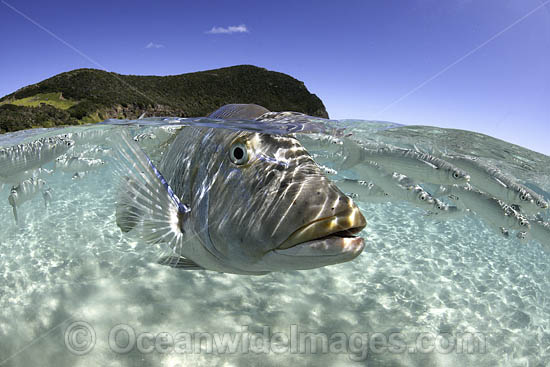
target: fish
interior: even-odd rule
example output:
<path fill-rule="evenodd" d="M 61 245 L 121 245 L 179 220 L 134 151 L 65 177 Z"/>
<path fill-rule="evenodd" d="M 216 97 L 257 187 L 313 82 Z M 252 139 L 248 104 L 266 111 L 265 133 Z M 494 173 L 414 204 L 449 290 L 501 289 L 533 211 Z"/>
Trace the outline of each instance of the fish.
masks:
<path fill-rule="evenodd" d="M 368 178 L 371 182 L 378 186 L 385 192 L 389 194 L 393 201 L 406 201 L 425 210 L 438 211 L 444 210 L 444 203 L 435 201 L 431 195 L 407 176 L 387 171 L 376 162 L 364 161 L 360 166 L 356 167 L 356 172 L 364 178 Z"/>
<path fill-rule="evenodd" d="M 133 137 L 133 140 L 137 142 L 141 142 L 150 143 L 151 141 L 155 142 L 157 138 L 157 136 L 152 132 L 149 132 L 145 133 L 141 133 Z"/>
<path fill-rule="evenodd" d="M 52 161 L 61 155 L 66 153 L 75 144 L 73 140 L 69 139 L 65 136 L 53 136 L 55 137 L 42 138 L 32 142 L 4 148 L 0 148 L 0 181 L 7 182 L 13 181 L 12 177 L 20 174 L 26 176 L 30 173 L 32 176 L 32 171 Z M 18 177 L 25 179 L 28 177 Z"/>
<path fill-rule="evenodd" d="M 95 145 L 99 144 L 103 144 L 108 136 L 113 133 L 114 126 L 103 125 L 98 126 L 94 126 L 83 129 L 81 126 L 77 131 L 68 133 L 67 137 L 75 142 L 78 146 L 89 144 Z"/>
<path fill-rule="evenodd" d="M 32 199 L 39 192 L 43 189 L 46 184 L 45 180 L 39 179 L 30 178 L 22 182 L 18 185 L 12 187 L 10 194 L 8 198 L 8 202 L 12 207 L 13 214 L 17 225 L 19 221 L 17 212 L 17 208 L 21 206 L 24 203 Z"/>
<path fill-rule="evenodd" d="M 256 104 L 227 104 L 218 109 L 210 114 L 207 118 L 216 119 L 221 119 L 228 120 L 232 119 L 247 120 L 252 120 L 260 118 L 261 116 L 271 112 L 264 107 Z"/>
<path fill-rule="evenodd" d="M 64 172 L 86 172 L 91 171 L 102 167 L 106 162 L 100 159 L 96 159 L 86 158 L 78 156 L 67 156 L 65 155 L 60 157 L 55 160 L 55 169 L 58 170 L 58 169 Z"/>
<path fill-rule="evenodd" d="M 462 186 L 454 185 L 447 189 L 450 199 L 456 202 L 458 206 L 464 209 L 466 208 L 473 212 L 485 223 L 496 232 L 502 234 L 504 233 L 503 229 L 511 229 L 515 230 L 526 231 L 530 229 L 530 224 L 527 219 L 502 201 L 488 195 L 470 186 Z"/>
<path fill-rule="evenodd" d="M 85 150 L 78 154 L 79 156 L 89 158 L 96 159 L 100 159 L 106 157 L 110 157 L 112 154 L 112 148 L 107 147 L 99 145 L 98 145 Z"/>
<path fill-rule="evenodd" d="M 517 241 L 523 244 L 527 243 L 529 236 L 528 232 L 524 231 L 521 231 L 516 234 Z"/>
<path fill-rule="evenodd" d="M 457 206 L 447 204 L 436 198 L 433 198 L 437 206 L 438 210 L 429 210 L 426 216 L 427 217 L 434 220 L 443 219 L 447 220 L 450 219 L 455 219 L 460 218 L 467 214 L 468 210 L 462 209 Z"/>
<path fill-rule="evenodd" d="M 346 144 L 348 151 L 342 165 L 345 170 L 353 167 L 359 164 L 359 169 L 364 162 L 373 162 L 377 163 L 389 171 L 404 174 L 417 182 L 424 183 L 446 184 L 450 185 L 455 184 L 466 184 L 470 179 L 468 173 L 455 166 L 448 162 L 427 153 L 422 153 L 412 149 L 404 149 L 386 146 L 372 149 L 364 147 L 350 140 L 350 144 Z"/>
<path fill-rule="evenodd" d="M 364 201 L 375 203 L 383 203 L 390 202 L 394 200 L 391 195 L 382 190 L 379 186 L 367 181 L 350 179 L 342 179 L 334 181 L 339 188 L 349 196 L 353 198 L 360 198 Z"/>
<path fill-rule="evenodd" d="M 158 127 L 150 128 L 143 132 L 133 137 L 133 140 L 137 142 L 140 147 L 144 150 L 149 157 L 160 157 L 164 152 L 175 137 L 181 126 L 160 126 Z"/>
<path fill-rule="evenodd" d="M 11 185 L 16 185 L 23 181 L 28 179 L 37 177 L 39 174 L 39 170 L 41 169 L 30 169 L 32 170 L 27 170 L 15 173 L 9 176 L 5 176 L 0 178 L 0 181 Z"/>
<path fill-rule="evenodd" d="M 292 137 L 256 132 L 204 127 L 183 127 L 158 163 L 153 162 L 126 133 L 113 142 L 119 155 L 115 165 L 119 184 L 115 209 L 116 222 L 121 231 L 151 244 L 162 244 L 170 250 L 159 259 L 160 264 L 187 270 L 203 269 L 227 273 L 257 275 L 273 272 L 311 269 L 351 261 L 364 250 L 365 240 L 358 235 L 366 225 L 366 220 L 357 205 L 327 178 L 298 140 Z M 265 112 L 265 108 L 255 105 L 226 105 L 211 114 L 208 118 L 241 119 L 252 119 Z"/>
<path fill-rule="evenodd" d="M 523 202 L 518 204 L 520 207 L 521 212 L 530 215 L 534 215 L 549 208 L 549 204 L 542 195 L 539 194 L 530 188 L 517 182 L 517 181 L 508 175 L 503 174 L 501 171 L 497 171 L 495 177 L 509 187 L 513 188 L 516 191 L 520 191 Z M 525 199 L 523 193 L 528 193 Z M 526 202 L 525 201 L 530 198 L 530 201 Z"/>
<path fill-rule="evenodd" d="M 543 206 L 542 202 L 536 204 L 533 199 L 532 195 L 528 192 L 526 187 L 522 186 L 510 177 L 504 174 L 498 169 L 482 161 L 477 157 L 461 155 L 447 155 L 443 157 L 448 160 L 453 164 L 470 173 L 470 184 L 480 190 L 492 196 L 509 204 L 513 204 L 520 205 L 521 210 L 540 211 L 539 206 Z"/>
<path fill-rule="evenodd" d="M 321 151 L 325 154 L 341 154 L 343 150 L 343 140 L 337 137 L 331 135 L 319 134 L 301 134 L 297 137 L 301 144 L 309 151 Z"/>
<path fill-rule="evenodd" d="M 42 195 L 44 200 L 45 207 L 47 210 L 48 206 L 48 205 L 53 199 L 52 189 L 50 188 L 49 188 L 42 191 Z"/>
<path fill-rule="evenodd" d="M 14 174 L 7 177 L 3 178 L 3 182 L 4 182 L 13 186 L 18 184 L 30 178 L 42 178 L 45 176 L 52 175 L 53 171 L 45 168 L 41 168 L 33 169 L 20 172 Z"/>

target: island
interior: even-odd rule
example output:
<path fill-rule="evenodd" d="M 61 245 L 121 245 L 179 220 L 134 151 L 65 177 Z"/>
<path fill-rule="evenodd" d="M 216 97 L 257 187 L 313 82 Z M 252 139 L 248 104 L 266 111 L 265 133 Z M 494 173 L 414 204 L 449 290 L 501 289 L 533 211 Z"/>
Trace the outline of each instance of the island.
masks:
<path fill-rule="evenodd" d="M 318 117 L 329 118 L 328 114 L 323 103 L 316 95 L 309 92 L 304 83 L 286 74 L 251 65 L 239 65 L 217 69 L 169 76 L 147 76 L 125 75 L 94 69 L 77 69 L 59 74 L 38 83 L 21 88 L 15 92 L 0 98 L 0 133 L 38 127 L 47 127 L 93 123 L 109 119 L 134 119 L 144 114 L 148 117 L 159 116 L 194 117 L 205 116 L 224 104 L 235 103 L 253 103 L 261 105 L 272 111 L 295 111 Z"/>

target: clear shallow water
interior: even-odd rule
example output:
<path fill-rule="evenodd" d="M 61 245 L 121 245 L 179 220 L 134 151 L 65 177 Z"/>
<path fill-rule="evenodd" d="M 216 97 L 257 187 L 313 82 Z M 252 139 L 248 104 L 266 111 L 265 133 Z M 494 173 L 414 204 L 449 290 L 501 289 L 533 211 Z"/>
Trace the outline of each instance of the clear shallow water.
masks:
<path fill-rule="evenodd" d="M 40 194 L 19 209 L 23 225 L 16 226 L 8 200 L 9 184 L 2 189 L 0 204 L 0 365 L 13 366 L 44 365 L 80 366 L 93 365 L 122 366 L 253 365 L 378 366 L 545 366 L 550 362 L 550 254 L 535 240 L 524 244 L 497 235 L 473 215 L 446 221 L 427 220 L 424 211 L 407 203 L 375 204 L 356 199 L 369 224 L 362 234 L 366 241 L 365 251 L 352 262 L 313 270 L 276 273 L 258 277 L 198 271 L 182 271 L 155 264 L 158 250 L 123 236 L 115 223 L 113 165 L 110 153 L 94 152 L 108 164 L 76 180 L 71 173 L 58 172 L 41 176 L 52 190 L 53 200 L 46 211 Z M 543 193 L 550 192 L 550 158 L 510 144 L 468 133 L 423 127 L 403 127 L 377 122 L 355 121 L 295 121 L 268 125 L 250 122 L 233 122 L 231 127 L 276 133 L 297 133 L 307 147 L 308 133 L 347 136 L 367 142 L 383 142 L 403 147 L 418 146 L 425 151 L 435 149 L 479 155 Z M 143 138 L 140 143 L 156 160 L 161 156 L 160 141 L 169 139 L 177 124 L 216 127 L 220 121 L 201 119 L 155 120 L 138 121 L 143 127 L 107 126 L 91 128 L 92 145 L 76 138 L 76 153 L 107 142 L 97 131 L 117 134 L 122 129 L 131 129 L 133 134 L 155 132 L 157 139 Z M 171 347 L 168 339 L 206 332 L 205 339 L 228 335 L 242 340 L 234 352 L 218 347 L 209 352 L 207 344 L 193 351 Z M 312 353 L 306 341 L 292 350 L 283 338 L 291 339 L 294 332 L 311 332 L 328 337 L 330 350 Z M 338 170 L 341 157 L 330 147 L 311 146 L 310 152 L 322 163 L 338 171 L 333 178 L 354 177 L 355 172 Z M 0 136 L 0 147 L 28 141 L 47 135 L 79 132 L 86 128 L 70 128 Z M 389 347 L 407 343 L 401 348 L 380 347 L 380 340 L 388 342 L 391 334 L 396 335 Z M 471 354 L 466 352 L 466 339 L 471 336 L 476 343 Z M 457 340 L 464 350 L 446 346 L 445 340 Z M 246 347 L 242 341 L 254 339 L 257 332 L 259 343 Z M 122 348 L 132 342 L 131 334 L 136 336 L 132 350 Z"/>

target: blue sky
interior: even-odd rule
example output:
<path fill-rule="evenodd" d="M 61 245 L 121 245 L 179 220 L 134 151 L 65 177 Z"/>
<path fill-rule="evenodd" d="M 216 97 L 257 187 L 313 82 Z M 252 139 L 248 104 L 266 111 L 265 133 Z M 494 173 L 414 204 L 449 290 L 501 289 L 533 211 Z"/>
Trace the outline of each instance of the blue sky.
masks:
<path fill-rule="evenodd" d="M 546 0 L 439 0 L 287 1 L 92 1 L 30 1 L 0 0 L 0 27 L 2 56 L 0 60 L 0 96 L 61 72 L 82 67 L 100 68 L 124 74 L 170 75 L 240 64 L 251 64 L 290 74 L 305 83 L 308 89 L 323 99 L 331 118 L 377 119 L 409 124 L 433 125 L 479 131 L 550 155 L 550 2 Z M 53 33 L 55 37 L 31 22 L 28 18 Z"/>

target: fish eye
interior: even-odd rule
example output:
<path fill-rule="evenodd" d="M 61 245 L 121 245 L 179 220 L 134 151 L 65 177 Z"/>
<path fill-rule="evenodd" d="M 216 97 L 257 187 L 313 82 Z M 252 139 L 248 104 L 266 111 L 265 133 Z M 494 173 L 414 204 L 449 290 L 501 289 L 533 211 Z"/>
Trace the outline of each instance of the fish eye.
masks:
<path fill-rule="evenodd" d="M 427 200 L 427 195 L 423 193 L 424 194 L 422 194 L 419 196 L 420 200 L 425 201 Z"/>
<path fill-rule="evenodd" d="M 229 151 L 229 155 L 232 162 L 237 165 L 242 165 L 246 164 L 249 160 L 248 151 L 246 145 L 239 141 L 233 143 Z"/>
<path fill-rule="evenodd" d="M 453 173 L 453 177 L 454 179 L 458 179 L 462 176 L 458 173 L 460 172 L 454 171 Z"/>
<path fill-rule="evenodd" d="M 529 195 L 526 193 L 522 193 L 520 197 L 521 200 L 524 201 L 529 201 Z"/>

